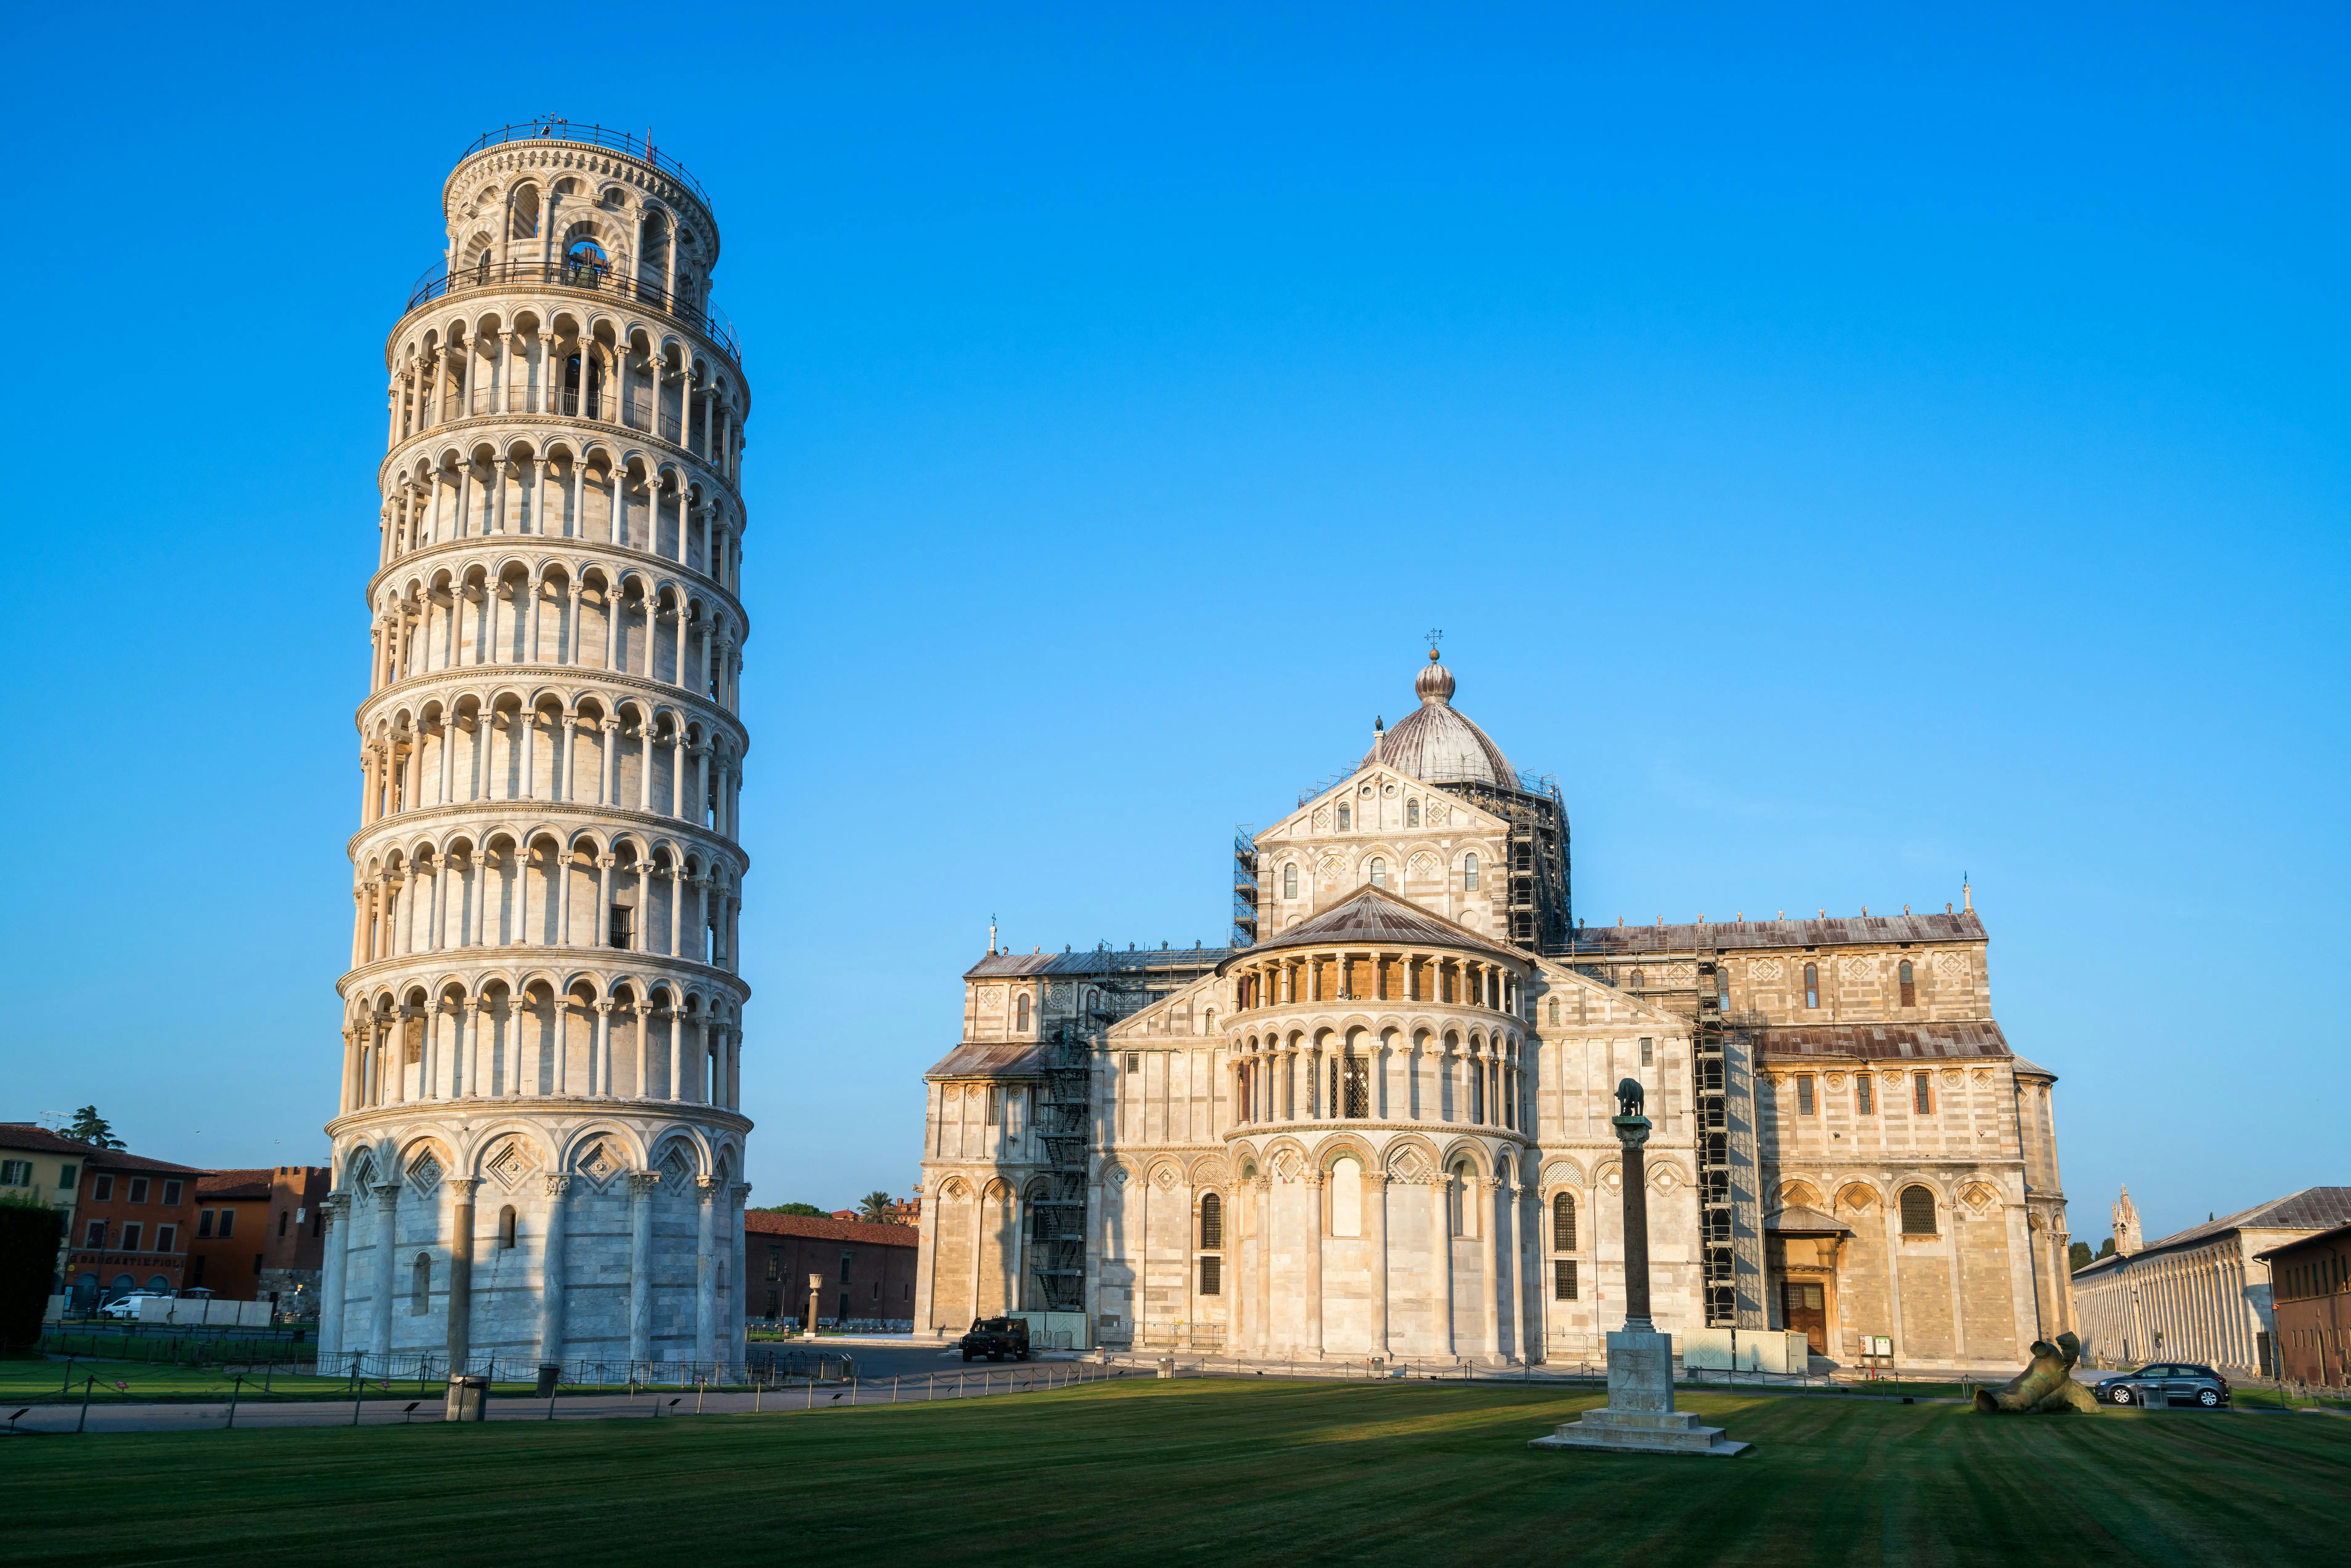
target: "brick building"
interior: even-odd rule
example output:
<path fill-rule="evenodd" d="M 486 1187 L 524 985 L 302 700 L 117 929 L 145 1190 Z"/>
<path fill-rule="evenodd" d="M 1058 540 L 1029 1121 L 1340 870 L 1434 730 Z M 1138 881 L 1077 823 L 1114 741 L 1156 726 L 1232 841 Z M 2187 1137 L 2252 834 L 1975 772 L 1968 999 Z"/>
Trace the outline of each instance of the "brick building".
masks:
<path fill-rule="evenodd" d="M 2256 1261 L 2266 1263 L 2272 1290 L 2278 1370 L 2282 1376 L 2307 1384 L 2337 1388 L 2351 1387 L 2351 1223 L 2256 1254 Z"/>
<path fill-rule="evenodd" d="M 323 1203 L 330 1186 L 330 1172 L 324 1166 L 280 1166 L 204 1172 L 197 1183 L 197 1215 L 189 1249 L 188 1287 L 204 1287 L 221 1299 L 245 1301 L 268 1300 L 293 1312 L 316 1303 L 323 1259 Z"/>
<path fill-rule="evenodd" d="M 188 1283 L 185 1276 L 197 1214 L 196 1182 L 204 1173 L 192 1167 L 86 1145 L 65 1271 L 73 1305 L 79 1310 L 140 1289 L 175 1293 Z"/>
<path fill-rule="evenodd" d="M 747 1317 L 755 1320 L 791 1319 L 805 1326 L 810 1275 L 822 1275 L 820 1323 L 906 1329 L 912 1322 L 919 1231 L 910 1227 L 747 1210 L 743 1217 Z"/>

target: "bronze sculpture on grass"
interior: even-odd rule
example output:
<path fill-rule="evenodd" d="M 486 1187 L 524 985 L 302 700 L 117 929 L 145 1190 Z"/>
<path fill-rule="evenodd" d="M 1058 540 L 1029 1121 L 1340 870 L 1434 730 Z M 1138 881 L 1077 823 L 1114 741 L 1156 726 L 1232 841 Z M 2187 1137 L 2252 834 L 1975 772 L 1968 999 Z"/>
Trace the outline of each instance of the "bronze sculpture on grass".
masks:
<path fill-rule="evenodd" d="M 2070 1373 L 2078 1361 L 2080 1346 L 2077 1337 L 2070 1332 L 2060 1334 L 2054 1343 L 2037 1340 L 2032 1345 L 2033 1360 L 2023 1372 L 1999 1389 L 1979 1388 L 1973 1396 L 1977 1410 L 1996 1413 L 2094 1411 L 2098 1407 L 2093 1391 L 2073 1379 Z"/>

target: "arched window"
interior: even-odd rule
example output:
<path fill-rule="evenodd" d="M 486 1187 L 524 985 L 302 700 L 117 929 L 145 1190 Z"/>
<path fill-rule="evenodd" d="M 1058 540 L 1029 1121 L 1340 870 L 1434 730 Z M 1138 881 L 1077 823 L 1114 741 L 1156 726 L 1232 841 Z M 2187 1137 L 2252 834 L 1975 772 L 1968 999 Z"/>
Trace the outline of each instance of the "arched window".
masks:
<path fill-rule="evenodd" d="M 429 1309 L 432 1267 L 430 1254 L 419 1253 L 414 1259 L 412 1269 L 411 1304 L 411 1315 L 425 1315 Z"/>
<path fill-rule="evenodd" d="M 1803 969 L 1803 979 L 1805 997 L 1805 1008 L 1816 1009 L 1819 1006 L 1819 988 L 1817 965 L 1807 963 Z"/>
<path fill-rule="evenodd" d="M 1451 1233 L 1457 1236 L 1474 1238 L 1477 1234 L 1477 1205 L 1470 1196 L 1476 1178 L 1475 1168 L 1466 1159 L 1453 1167 L 1447 1195 Z"/>
<path fill-rule="evenodd" d="M 1221 1250 L 1223 1221 L 1221 1197 L 1211 1191 L 1201 1199 L 1199 1217 L 1200 1246 L 1205 1250 Z"/>
<path fill-rule="evenodd" d="M 1931 1114 L 1934 1108 L 1930 1072 L 1920 1071 L 1913 1073 L 1914 1110 L 1920 1115 Z"/>
<path fill-rule="evenodd" d="M 1350 804 L 1343 803 L 1338 808 L 1337 825 L 1342 831 L 1352 829 L 1352 810 Z"/>
<path fill-rule="evenodd" d="M 1371 1114 L 1368 1062 L 1349 1049 L 1343 1057 L 1343 1113 L 1346 1118 L 1365 1118 Z"/>
<path fill-rule="evenodd" d="M 1335 1238 L 1358 1238 L 1362 1235 L 1363 1198 L 1362 1166 L 1353 1156 L 1343 1156 L 1334 1161 L 1329 1171 L 1330 1235 Z"/>
<path fill-rule="evenodd" d="M 1285 863 L 1282 872 L 1282 888 L 1281 896 L 1285 899 L 1294 899 L 1298 897 L 1298 879 L 1296 863 Z"/>
<path fill-rule="evenodd" d="M 1410 827 L 1417 827 L 1421 825 L 1420 801 L 1415 798 L 1407 800 L 1405 807 L 1405 826 Z"/>
<path fill-rule="evenodd" d="M 1937 1233 L 1936 1204 L 1931 1189 L 1915 1185 L 1902 1189 L 1899 1201 L 1903 1234 L 1912 1235 L 1932 1235 Z"/>
<path fill-rule="evenodd" d="M 1575 1197 L 1571 1194 L 1562 1192 L 1555 1197 L 1552 1207 L 1552 1247 L 1556 1252 L 1572 1252 L 1577 1249 Z"/>
<path fill-rule="evenodd" d="M 1030 999 L 1025 993 L 1018 998 L 1016 1007 L 1016 1029 L 1024 1033 L 1029 1029 Z"/>
<path fill-rule="evenodd" d="M 1900 962 L 1898 971 L 1900 998 L 1898 1004 L 1906 1009 L 1917 1006 L 1916 998 L 1915 972 L 1911 960 L 1905 959 Z"/>
<path fill-rule="evenodd" d="M 500 1249 L 512 1249 L 517 1243 L 517 1225 L 516 1209 L 509 1204 L 501 1209 L 498 1220 L 497 1244 Z"/>
<path fill-rule="evenodd" d="M 1463 888 L 1468 891 L 1476 891 L 1479 886 L 1479 870 L 1477 854 L 1473 852 L 1465 855 L 1463 862 Z"/>
<path fill-rule="evenodd" d="M 1370 884 L 1376 887 L 1384 887 L 1384 862 L 1383 858 L 1374 857 L 1370 862 Z"/>

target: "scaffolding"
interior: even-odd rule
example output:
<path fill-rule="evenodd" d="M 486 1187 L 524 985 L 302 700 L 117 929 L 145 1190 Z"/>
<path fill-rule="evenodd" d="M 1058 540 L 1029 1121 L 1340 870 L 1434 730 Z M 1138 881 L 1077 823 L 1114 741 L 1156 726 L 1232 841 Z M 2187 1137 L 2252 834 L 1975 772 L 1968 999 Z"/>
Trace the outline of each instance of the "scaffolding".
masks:
<path fill-rule="evenodd" d="M 1520 773 L 1509 783 L 1498 784 L 1483 779 L 1431 777 L 1426 781 L 1508 823 L 1505 898 L 1506 938 L 1510 945 L 1531 955 L 1558 956 L 1571 952 L 1573 929 L 1570 834 L 1562 794 L 1554 776 Z"/>
<path fill-rule="evenodd" d="M 1570 943 L 1567 957 L 1573 969 L 1690 1020 L 1693 1130 L 1702 1315 L 1707 1327 L 1740 1326 L 1738 1289 L 1740 1242 L 1735 1220 L 1739 1163 L 1753 1154 L 1730 1106 L 1748 1072 L 1765 1019 L 1761 1013 L 1730 1011 L 1727 972 L 1711 928 L 1700 924 L 1687 946 L 1630 950 L 1614 942 Z M 1686 962 L 1687 979 L 1677 971 Z"/>
<path fill-rule="evenodd" d="M 1230 947 L 1237 950 L 1255 946 L 1259 936 L 1259 859 L 1250 830 L 1247 825 L 1238 825 L 1235 830 L 1233 904 Z"/>
<path fill-rule="evenodd" d="M 1090 1107 L 1093 1051 L 1085 1034 L 1077 1026 L 1064 1025 L 1057 1032 L 1043 1067 L 1043 1094 L 1038 1108 L 1040 1134 L 1047 1155 L 1047 1193 L 1031 1204 L 1037 1245 L 1042 1249 L 1041 1264 L 1035 1270 L 1048 1312 L 1080 1312 L 1084 1311 L 1084 1249 L 1088 1212 L 1087 1149 L 1091 1141 Z"/>

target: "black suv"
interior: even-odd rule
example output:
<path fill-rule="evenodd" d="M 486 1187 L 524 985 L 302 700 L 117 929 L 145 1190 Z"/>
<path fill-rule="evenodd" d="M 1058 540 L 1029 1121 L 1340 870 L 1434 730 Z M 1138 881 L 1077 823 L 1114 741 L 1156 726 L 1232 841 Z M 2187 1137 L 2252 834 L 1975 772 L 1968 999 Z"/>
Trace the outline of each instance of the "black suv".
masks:
<path fill-rule="evenodd" d="M 2218 1408 L 2231 1403 L 2231 1385 L 2217 1371 L 2200 1364 L 2153 1364 L 2135 1371 L 2107 1377 L 2096 1383 L 2095 1392 L 2099 1401 L 2118 1406 L 2138 1405 L 2156 1408 L 2176 1406 Z"/>
<path fill-rule="evenodd" d="M 978 1355 L 998 1362 L 1008 1356 L 1024 1363 L 1030 1358 L 1028 1322 L 1022 1318 L 991 1318 L 975 1320 L 970 1330 L 959 1342 L 963 1358 L 967 1363 Z"/>

